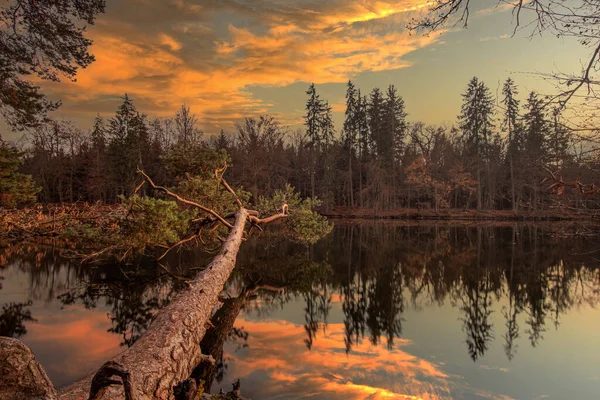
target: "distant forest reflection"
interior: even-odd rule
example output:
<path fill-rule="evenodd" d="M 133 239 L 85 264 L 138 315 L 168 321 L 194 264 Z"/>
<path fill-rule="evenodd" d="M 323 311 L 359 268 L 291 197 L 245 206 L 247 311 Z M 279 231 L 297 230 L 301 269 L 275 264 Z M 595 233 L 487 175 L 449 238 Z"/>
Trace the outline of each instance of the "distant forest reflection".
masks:
<path fill-rule="evenodd" d="M 309 275 L 301 285 L 293 284 L 291 293 L 302 296 L 305 302 L 306 344 L 309 349 L 316 338 L 319 326 L 326 324 L 333 297 L 338 295 L 343 309 L 347 351 L 352 350 L 353 345 L 367 337 L 374 345 L 384 340 L 390 348 L 394 345 L 394 339 L 402 337 L 404 311 L 409 307 L 421 309 L 448 303 L 462 311 L 461 321 L 469 354 L 473 361 L 484 355 L 493 337 L 503 336 L 505 355 L 511 360 L 515 355 L 514 339 L 525 336 L 533 347 L 542 340 L 545 329 L 559 327 L 562 315 L 575 307 L 596 305 L 600 299 L 599 242 L 578 234 L 578 227 L 526 225 L 516 224 L 512 226 L 402 226 L 384 223 L 360 224 L 338 224 L 333 234 L 303 255 L 306 265 L 320 263 L 329 269 L 310 267 L 306 269 L 320 272 L 320 276 Z M 242 270 L 248 269 L 247 276 L 285 287 L 286 280 L 301 270 L 300 251 L 295 252 L 284 246 L 273 245 L 266 248 L 257 245 L 244 255 L 253 260 L 243 259 Z M 505 319 L 505 327 L 493 326 L 489 318 L 494 309 L 499 309 Z M 278 271 L 273 278 L 271 271 Z"/>
<path fill-rule="evenodd" d="M 235 339 L 244 347 L 249 334 L 234 324 L 242 310 L 265 318 L 291 301 L 304 303 L 305 346 L 310 350 L 326 330 L 333 304 L 340 303 L 343 314 L 344 342 L 347 354 L 365 339 L 374 345 L 384 343 L 391 349 L 403 333 L 407 321 L 404 314 L 409 309 L 421 310 L 448 305 L 459 311 L 466 352 L 475 361 L 490 349 L 491 342 L 502 343 L 506 357 L 511 360 L 518 355 L 515 342 L 518 337 L 537 347 L 548 329 L 560 329 L 561 318 L 573 308 L 595 306 L 600 300 L 599 239 L 577 234 L 580 228 L 572 226 L 518 224 L 502 226 L 405 225 L 379 222 L 365 223 L 338 222 L 333 233 L 313 247 L 307 248 L 265 236 L 250 240 L 244 245 L 220 308 L 213 318 L 214 327 L 200 346 L 220 361 L 208 381 L 222 379 L 226 364 L 223 359 L 223 343 Z M 36 322 L 36 315 L 31 310 L 32 303 L 43 303 L 57 309 L 76 304 L 92 309 L 101 306 L 109 310 L 110 332 L 119 335 L 121 346 L 130 346 L 146 329 L 159 309 L 165 306 L 185 284 L 184 278 L 192 276 L 211 256 L 192 252 L 173 254 L 164 267 L 141 259 L 130 265 L 85 265 L 63 258 L 52 243 L 3 243 L 0 250 L 0 319 L 0 335 L 26 338 L 28 325 Z M 27 296 L 21 301 L 13 301 L 2 292 L 10 292 L 17 284 L 6 277 L 15 275 L 11 271 L 27 275 Z M 493 324 L 492 313 L 501 313 L 504 325 Z"/>

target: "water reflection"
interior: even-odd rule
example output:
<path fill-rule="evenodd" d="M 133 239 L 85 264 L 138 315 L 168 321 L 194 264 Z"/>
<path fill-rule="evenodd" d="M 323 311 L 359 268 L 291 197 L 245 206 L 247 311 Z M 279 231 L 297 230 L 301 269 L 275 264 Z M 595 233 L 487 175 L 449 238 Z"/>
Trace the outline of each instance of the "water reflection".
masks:
<path fill-rule="evenodd" d="M 217 360 L 216 367 L 200 376 L 215 391 L 237 377 L 252 382 L 249 395 L 265 398 L 277 395 L 292 397 L 313 393 L 315 397 L 366 398 L 416 396 L 423 398 L 469 397 L 497 398 L 495 389 L 478 388 L 481 382 L 465 382 L 449 369 L 470 368 L 449 355 L 457 346 L 452 331 L 462 332 L 462 352 L 476 362 L 499 348 L 507 361 L 518 360 L 524 346 L 540 346 L 547 332 L 562 331 L 561 321 L 574 310 L 580 312 L 598 304 L 600 293 L 600 274 L 595 251 L 600 248 L 598 239 L 564 235 L 577 228 L 554 225 L 460 226 L 427 225 L 409 226 L 387 223 L 338 223 L 332 235 L 310 249 L 267 237 L 246 242 L 226 294 L 200 347 Z M 94 359 L 115 354 L 120 346 L 129 346 L 143 333 L 158 310 L 165 306 L 184 284 L 173 276 L 192 276 L 211 256 L 198 253 L 174 254 L 166 266 L 170 272 L 140 259 L 129 265 L 83 266 L 64 258 L 53 243 L 18 244 L 2 244 L 0 275 L 4 277 L 0 293 L 0 334 L 22 338 L 25 342 L 37 340 L 31 328 L 49 323 L 45 313 L 75 313 L 65 324 L 88 320 L 85 330 L 104 329 L 94 340 L 107 343 Z M 72 368 L 71 374 L 61 374 L 65 384 L 88 372 Z M 449 341 L 449 345 L 432 344 L 419 337 L 433 334 L 438 342 Z M 498 371 L 509 369 L 483 363 L 479 366 Z M 432 327 L 420 327 L 414 320 L 428 321 Z M 446 360 L 427 360 L 434 354 Z M 86 353 L 85 345 L 76 350 Z M 102 323 L 101 312 L 108 316 Z M 62 354 L 67 359 L 76 355 Z M 522 359 L 523 365 L 533 360 Z"/>

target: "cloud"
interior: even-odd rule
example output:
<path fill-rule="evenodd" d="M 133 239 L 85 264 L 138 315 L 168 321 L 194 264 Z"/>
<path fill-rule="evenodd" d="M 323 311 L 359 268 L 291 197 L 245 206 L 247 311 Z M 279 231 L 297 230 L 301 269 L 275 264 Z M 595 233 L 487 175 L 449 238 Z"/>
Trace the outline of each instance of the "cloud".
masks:
<path fill-rule="evenodd" d="M 344 344 L 344 324 L 330 324 L 327 329 L 327 333 L 319 337 L 314 343 L 311 351 L 306 350 L 304 343 L 306 333 L 303 327 L 285 321 L 274 321 L 254 322 L 238 318 L 237 324 L 244 327 L 245 331 L 249 332 L 249 351 L 241 356 L 235 355 L 228 367 L 228 373 L 232 376 L 239 377 L 248 388 L 257 388 L 257 393 L 247 392 L 250 397 L 270 397 L 276 395 L 287 397 L 298 397 L 306 393 L 306 388 L 310 388 L 312 395 L 317 398 L 334 398 L 355 399 L 374 398 L 434 399 L 448 397 L 450 378 L 434 364 L 414 356 L 402 349 L 411 343 L 406 340 L 399 340 L 400 346 L 390 351 L 384 346 L 373 346 L 368 341 L 358 344 L 351 353 L 346 354 Z M 259 388 L 252 381 L 266 375 L 269 383 Z"/>
<path fill-rule="evenodd" d="M 169 116 L 182 103 L 188 104 L 210 131 L 229 126 L 238 118 L 268 112 L 272 105 L 252 95 L 247 88 L 258 86 L 285 87 L 295 82 L 341 83 L 364 71 L 385 71 L 411 66 L 403 57 L 417 49 L 430 45 L 438 40 L 439 35 L 424 36 L 408 34 L 404 28 L 406 22 L 428 3 L 420 0 L 366 1 L 337 0 L 329 2 L 278 0 L 222 0 L 218 1 L 200 0 L 153 2 L 146 0 L 120 2 L 108 1 L 107 13 L 89 33 L 94 42 L 91 49 L 97 60 L 92 66 L 80 72 L 76 83 L 43 83 L 46 90 L 54 96 L 65 100 L 61 115 L 93 116 L 111 107 L 115 109 L 124 93 L 128 93 L 143 112 Z M 289 115 L 291 121 L 299 116 Z"/>
<path fill-rule="evenodd" d="M 68 306 L 65 311 L 57 314 L 47 315 L 36 315 L 37 323 L 27 325 L 26 341 L 54 383 L 58 387 L 68 384 L 81 378 L 104 363 L 108 359 L 121 351 L 120 342 L 120 337 L 107 331 L 110 322 L 106 313 L 99 311 L 93 311 L 85 310 L 83 306 Z M 65 357 L 57 357 L 57 355 L 68 355 Z"/>
<path fill-rule="evenodd" d="M 492 41 L 508 39 L 512 37 L 510 36 L 512 35 L 506 34 L 503 35 L 490 37 L 483 37 L 478 40 L 481 42 Z"/>
<path fill-rule="evenodd" d="M 398 339 L 394 348 L 389 350 L 385 345 L 373 345 L 367 340 L 357 343 L 349 353 L 345 352 L 343 323 L 327 325 L 326 332 L 320 331 L 309 352 L 305 345 L 306 332 L 303 326 L 280 320 L 253 321 L 240 316 L 235 324 L 248 333 L 248 347 L 237 351 L 235 343 L 227 343 L 227 377 L 220 385 L 225 388 L 229 387 L 228 379 L 241 379 L 244 393 L 252 398 L 287 398 L 368 399 L 446 399 L 472 397 L 476 393 L 480 398 L 509 399 L 469 387 L 461 377 L 449 374 L 442 370 L 442 364 L 425 360 L 410 353 L 411 340 Z"/>

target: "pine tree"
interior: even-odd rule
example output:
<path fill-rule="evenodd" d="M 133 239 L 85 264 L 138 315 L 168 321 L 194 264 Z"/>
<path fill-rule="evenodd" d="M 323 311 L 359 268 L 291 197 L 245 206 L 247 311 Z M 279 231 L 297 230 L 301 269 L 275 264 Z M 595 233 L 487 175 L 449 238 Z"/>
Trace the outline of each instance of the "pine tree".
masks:
<path fill-rule="evenodd" d="M 23 154 L 13 147 L 0 140 L 0 207 L 13 207 L 21 203 L 32 202 L 36 200 L 36 194 L 41 190 L 35 184 L 31 176 L 17 172 L 23 161 Z"/>
<path fill-rule="evenodd" d="M 502 102 L 503 109 L 502 123 L 501 128 L 506 130 L 508 134 L 507 140 L 506 163 L 508 165 L 510 176 L 511 200 L 513 211 L 518 212 L 517 189 L 517 176 L 521 175 L 521 156 L 524 144 L 523 135 L 523 128 L 520 121 L 519 110 L 520 102 L 515 98 L 518 94 L 518 90 L 513 80 L 509 77 L 503 85 L 502 93 L 503 97 Z"/>
<path fill-rule="evenodd" d="M 474 76 L 470 81 L 466 91 L 462 96 L 463 102 L 459 116 L 459 126 L 462 131 L 465 148 L 467 155 L 480 157 L 485 160 L 488 158 L 488 147 L 492 138 L 494 125 L 493 121 L 494 103 L 490 90 L 484 83 Z"/>
<path fill-rule="evenodd" d="M 346 105 L 345 118 L 343 128 L 343 144 L 346 149 L 352 149 L 355 145 L 358 137 L 357 126 L 358 103 L 361 99 L 357 98 L 358 93 L 352 81 L 348 81 L 346 95 Z"/>
<path fill-rule="evenodd" d="M 405 107 L 403 98 L 398 95 L 395 86 L 391 84 L 388 88 L 384 105 L 384 125 L 381 140 L 383 148 L 383 152 L 384 158 L 389 165 L 398 160 L 402 155 L 404 145 L 404 141 L 407 127 Z"/>
<path fill-rule="evenodd" d="M 508 154 L 512 156 L 523 149 L 522 136 L 522 130 L 519 121 L 519 101 L 515 98 L 518 94 L 518 90 L 514 82 L 511 78 L 508 78 L 503 86 L 502 93 L 503 97 L 502 104 L 504 109 L 501 128 L 506 130 L 508 134 Z"/>
<path fill-rule="evenodd" d="M 305 118 L 306 134 L 309 146 L 315 149 L 319 148 L 323 142 L 323 138 L 321 134 L 323 123 L 322 119 L 325 109 L 325 105 L 317 93 L 314 83 L 312 83 L 306 93 L 309 97 L 306 104 L 306 113 Z"/>
<path fill-rule="evenodd" d="M 127 94 L 124 95 L 123 102 L 118 108 L 114 117 L 109 120 L 109 125 L 108 134 L 111 139 L 107 150 L 113 183 L 117 195 L 126 194 L 134 188 L 137 180 L 136 169 L 139 168 L 144 169 L 148 157 L 153 156 L 150 150 L 151 146 L 150 137 L 145 115 L 139 113 L 131 100 Z"/>
<path fill-rule="evenodd" d="M 123 102 L 117 109 L 115 116 L 109 120 L 109 132 L 113 139 L 119 141 L 124 142 L 131 134 L 132 121 L 138 113 L 129 96 L 126 93 L 123 98 Z"/>
<path fill-rule="evenodd" d="M 321 141 L 323 146 L 323 150 L 327 151 L 332 144 L 333 144 L 335 135 L 335 130 L 332 118 L 332 108 L 327 101 L 323 105 L 322 113 L 320 119 L 320 131 Z"/>
<path fill-rule="evenodd" d="M 383 123 L 384 117 L 384 98 L 379 88 L 374 88 L 370 94 L 370 97 L 367 109 L 370 133 L 370 140 L 374 147 L 374 153 L 378 156 L 382 156 L 386 152 L 383 136 L 383 131 L 384 127 Z"/>
<path fill-rule="evenodd" d="M 523 117 L 524 129 L 524 148 L 528 156 L 537 161 L 546 161 L 546 140 L 549 135 L 549 130 L 550 126 L 546 114 L 543 101 L 536 92 L 532 91 L 529 96 L 525 105 L 526 112 Z"/>
<path fill-rule="evenodd" d="M 93 200 L 98 200 L 107 201 L 108 183 L 108 172 L 106 154 L 106 128 L 103 120 L 98 114 L 94 121 L 92 130 L 90 134 L 91 144 L 91 158 L 87 170 L 87 195 Z"/>
<path fill-rule="evenodd" d="M 103 118 L 97 114 L 94 120 L 92 130 L 90 134 L 91 143 L 93 148 L 99 150 L 103 151 L 106 146 L 106 129 Z"/>
<path fill-rule="evenodd" d="M 60 103 L 48 99 L 40 89 L 38 81 L 43 80 L 58 82 L 62 76 L 73 81 L 79 68 L 87 68 L 94 60 L 94 56 L 87 51 L 93 42 L 85 36 L 86 26 L 93 25 L 97 15 L 104 12 L 106 0 L 55 0 L 53 1 L 3 1 L 0 11 L 0 110 L 9 125 L 13 128 L 35 127 L 45 122 L 46 113 L 59 107 Z"/>
<path fill-rule="evenodd" d="M 220 133 L 215 141 L 215 145 L 214 145 L 216 150 L 220 150 L 225 149 L 223 150 L 228 150 L 231 144 L 228 138 L 223 129 L 221 129 Z"/>
<path fill-rule="evenodd" d="M 366 96 L 361 96 L 361 93 L 359 89 L 357 97 L 356 121 L 359 147 L 359 156 L 362 162 L 366 162 L 369 158 L 373 148 L 372 137 L 370 130 L 368 115 L 368 100 Z"/>
<path fill-rule="evenodd" d="M 547 142 L 548 161 L 553 167 L 558 168 L 562 166 L 566 162 L 570 160 L 571 156 L 568 151 L 572 138 L 571 132 L 568 127 L 561 123 L 561 109 L 557 107 L 553 111 L 553 119 Z"/>
<path fill-rule="evenodd" d="M 352 207 L 354 207 L 354 184 L 353 159 L 358 136 L 358 120 L 357 118 L 359 114 L 358 106 L 359 100 L 357 91 L 354 85 L 351 81 L 348 80 L 346 96 L 346 104 L 345 119 L 343 129 L 343 134 L 342 143 L 347 154 L 348 164 L 348 169 L 347 178 L 348 204 Z"/>

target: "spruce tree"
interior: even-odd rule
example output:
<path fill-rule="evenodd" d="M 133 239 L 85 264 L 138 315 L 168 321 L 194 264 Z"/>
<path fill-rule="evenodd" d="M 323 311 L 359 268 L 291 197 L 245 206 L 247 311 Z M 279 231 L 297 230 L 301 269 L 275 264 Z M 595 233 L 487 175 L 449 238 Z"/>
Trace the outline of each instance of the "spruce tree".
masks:
<path fill-rule="evenodd" d="M 41 190 L 36 185 L 31 176 L 17 172 L 23 161 L 23 154 L 14 147 L 0 140 L 0 207 L 13 207 L 22 203 L 32 202 L 36 200 L 36 194 Z"/>
<path fill-rule="evenodd" d="M 516 98 L 518 91 L 517 87 L 512 79 L 508 78 L 503 86 L 502 93 L 503 97 L 502 102 L 503 109 L 502 123 L 501 127 L 507 131 L 508 135 L 508 153 L 512 155 L 516 152 L 522 150 L 521 128 L 519 122 L 519 102 Z"/>
<path fill-rule="evenodd" d="M 351 149 L 355 146 L 358 136 L 357 125 L 358 104 L 359 100 L 357 91 L 352 81 L 348 81 L 346 95 L 346 105 L 345 118 L 343 128 L 343 144 L 345 148 Z"/>
<path fill-rule="evenodd" d="M 561 109 L 557 107 L 553 110 L 552 117 L 553 117 L 551 129 L 549 131 L 549 136 L 547 142 L 548 161 L 553 167 L 557 168 L 561 167 L 564 163 L 569 161 L 571 157 L 569 153 L 569 146 L 572 139 L 572 135 L 570 129 L 561 122 Z"/>
<path fill-rule="evenodd" d="M 333 144 L 335 135 L 335 130 L 332 118 L 332 108 L 327 101 L 323 105 L 320 120 L 320 130 L 321 142 L 325 151 Z"/>
<path fill-rule="evenodd" d="M 395 160 L 399 160 L 402 154 L 407 125 L 404 101 L 398 94 L 394 85 L 390 85 L 388 88 L 384 105 L 384 121 L 381 139 L 383 155 L 385 160 L 388 164 L 392 164 Z"/>
<path fill-rule="evenodd" d="M 549 135 L 549 131 L 550 125 L 544 107 L 543 101 L 536 92 L 532 91 L 529 96 L 525 105 L 526 112 L 523 117 L 524 129 L 524 148 L 528 155 L 532 160 L 545 162 L 547 154 L 546 149 L 546 140 Z"/>
<path fill-rule="evenodd" d="M 382 156 L 386 152 L 383 136 L 383 132 L 384 126 L 383 122 L 384 118 L 384 98 L 379 88 L 374 88 L 370 94 L 370 97 L 367 109 L 370 133 L 370 140 L 374 147 L 374 151 L 377 156 Z"/>
<path fill-rule="evenodd" d="M 306 128 L 306 134 L 309 146 L 315 149 L 319 148 L 323 142 L 323 138 L 321 134 L 323 125 L 322 117 L 325 110 L 325 105 L 317 93 L 314 83 L 312 83 L 306 93 L 309 97 L 306 104 L 305 124 Z"/>
<path fill-rule="evenodd" d="M 466 154 L 469 156 L 476 156 L 486 160 L 488 157 L 488 149 L 492 137 L 494 125 L 493 121 L 494 103 L 490 90 L 484 83 L 474 76 L 470 81 L 466 91 L 462 96 L 463 102 L 459 116 L 459 126 L 462 132 Z"/>

